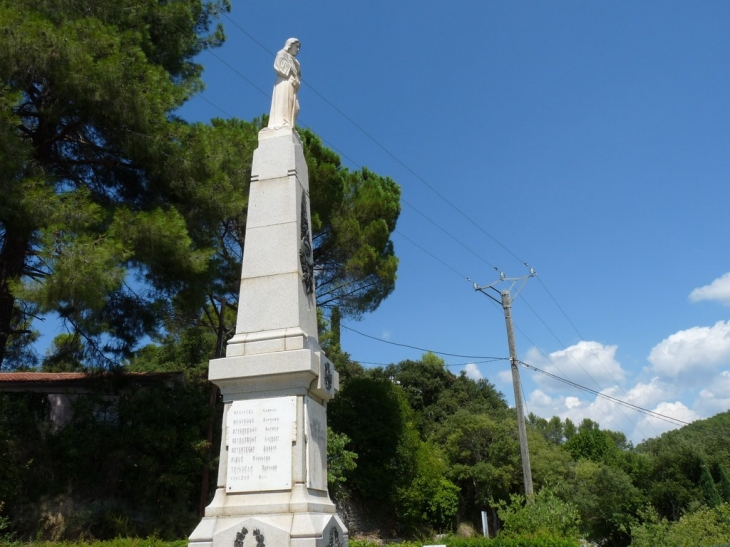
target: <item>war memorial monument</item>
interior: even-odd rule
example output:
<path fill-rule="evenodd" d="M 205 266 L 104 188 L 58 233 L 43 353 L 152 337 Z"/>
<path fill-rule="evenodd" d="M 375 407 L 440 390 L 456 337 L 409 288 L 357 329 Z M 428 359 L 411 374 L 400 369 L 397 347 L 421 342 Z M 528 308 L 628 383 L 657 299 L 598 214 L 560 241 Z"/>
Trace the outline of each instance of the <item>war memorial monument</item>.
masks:
<path fill-rule="evenodd" d="M 349 534 L 337 513 L 327 491 L 327 430 L 326 405 L 339 388 L 339 375 L 319 347 L 310 223 L 308 172 L 299 135 L 295 132 L 301 71 L 297 56 L 301 43 L 292 37 L 275 57 L 276 78 L 268 127 L 261 131 L 253 160 L 236 332 L 227 344 L 226 357 L 210 361 L 209 380 L 219 387 L 224 400 L 223 427 L 216 493 L 203 518 L 189 538 L 189 547 L 347 547 Z"/>

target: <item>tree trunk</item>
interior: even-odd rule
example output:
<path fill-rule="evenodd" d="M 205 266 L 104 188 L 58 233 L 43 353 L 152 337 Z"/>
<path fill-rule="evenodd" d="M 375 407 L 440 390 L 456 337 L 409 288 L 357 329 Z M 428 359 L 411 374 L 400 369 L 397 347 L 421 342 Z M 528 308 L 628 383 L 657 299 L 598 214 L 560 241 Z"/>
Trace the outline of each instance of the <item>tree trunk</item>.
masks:
<path fill-rule="evenodd" d="M 19 318 L 19 312 L 15 306 L 15 298 L 10 289 L 10 282 L 21 277 L 29 247 L 30 239 L 29 235 L 22 230 L 15 229 L 11 226 L 6 226 L 3 245 L 0 251 L 0 370 L 2 370 L 8 344 L 14 332 L 14 326 Z"/>

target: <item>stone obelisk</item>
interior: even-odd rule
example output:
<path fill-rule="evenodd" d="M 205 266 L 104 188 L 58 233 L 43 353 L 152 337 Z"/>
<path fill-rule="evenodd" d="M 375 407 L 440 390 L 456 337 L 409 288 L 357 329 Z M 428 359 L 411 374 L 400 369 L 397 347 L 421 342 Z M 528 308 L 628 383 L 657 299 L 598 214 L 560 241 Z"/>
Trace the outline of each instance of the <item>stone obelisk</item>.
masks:
<path fill-rule="evenodd" d="M 313 272 L 308 177 L 301 141 L 294 127 L 298 110 L 299 64 L 295 59 L 300 43 L 292 38 L 278 54 L 274 65 L 277 74 L 269 126 L 261 131 L 253 160 L 236 332 L 227 345 L 226 357 L 210 361 L 209 379 L 219 387 L 224 401 L 223 428 L 216 493 L 203 518 L 188 540 L 191 547 L 339 547 L 348 545 L 347 530 L 338 516 L 327 492 L 327 431 L 326 406 L 339 387 L 339 375 L 319 347 Z"/>

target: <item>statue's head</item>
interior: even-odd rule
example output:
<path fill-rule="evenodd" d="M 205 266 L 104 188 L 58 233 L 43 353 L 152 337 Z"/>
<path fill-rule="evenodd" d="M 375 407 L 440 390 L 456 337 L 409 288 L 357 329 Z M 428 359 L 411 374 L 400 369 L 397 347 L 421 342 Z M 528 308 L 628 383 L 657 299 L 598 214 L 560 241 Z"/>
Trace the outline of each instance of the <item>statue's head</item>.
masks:
<path fill-rule="evenodd" d="M 300 41 L 296 38 L 290 38 L 285 42 L 284 50 L 295 56 L 296 56 L 299 51 L 301 46 Z"/>

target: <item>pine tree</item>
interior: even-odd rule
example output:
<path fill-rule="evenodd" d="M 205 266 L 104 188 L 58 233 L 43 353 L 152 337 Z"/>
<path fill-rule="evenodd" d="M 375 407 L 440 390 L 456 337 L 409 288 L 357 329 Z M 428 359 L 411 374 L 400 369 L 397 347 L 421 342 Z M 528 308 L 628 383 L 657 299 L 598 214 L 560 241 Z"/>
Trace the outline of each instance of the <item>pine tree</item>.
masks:
<path fill-rule="evenodd" d="M 720 465 L 719 468 L 720 478 L 720 482 L 718 490 L 718 493 L 722 501 L 726 503 L 730 503 L 730 480 L 727 475 L 724 466 Z"/>
<path fill-rule="evenodd" d="M 174 2 L 139 2 L 135 0 L 99 0 L 79 4 L 49 0 L 1 0 L 0 5 L 0 196 L 0 351 L 0 364 L 12 344 L 24 344 L 28 319 L 38 313 L 57 312 L 75 333 L 79 331 L 97 356 L 125 354 L 139 337 L 153 328 L 182 288 L 194 286 L 205 273 L 212 252 L 207 243 L 188 228 L 194 198 L 199 198 L 198 209 L 209 206 L 212 181 L 171 179 L 164 169 L 179 157 L 180 142 L 188 129 L 169 115 L 201 87 L 201 67 L 191 61 L 202 49 L 222 43 L 222 29 L 210 29 L 216 13 L 228 9 L 227 0 L 185 0 Z M 145 290 L 135 291 L 128 282 L 136 277 Z"/>
<path fill-rule="evenodd" d="M 715 507 L 721 503 L 722 501 L 716 487 L 708 466 L 704 462 L 702 465 L 700 480 L 700 487 L 706 504 L 710 507 Z"/>
<path fill-rule="evenodd" d="M 0 283 L 0 369 L 29 364 L 29 347 L 35 335 L 30 322 L 40 314 L 57 314 L 72 334 L 81 337 L 83 363 L 113 366 L 129 355 L 141 338 L 161 332 L 173 333 L 199 323 L 208 303 L 216 296 L 233 303 L 237 298 L 252 153 L 263 121 L 214 120 L 209 124 L 187 124 L 172 113 L 202 87 L 202 67 L 192 61 L 201 50 L 222 44 L 223 28 L 212 26 L 216 15 L 229 9 L 228 0 L 177 0 L 173 2 L 140 2 L 136 0 L 98 0 L 82 3 L 53 0 L 0 0 Z M 310 174 L 313 237 L 318 303 L 322 307 L 340 306 L 343 316 L 356 316 L 375 309 L 394 289 L 397 261 L 390 238 L 400 211 L 400 189 L 394 181 L 363 168 L 352 172 L 310 131 L 301 131 Z"/>

